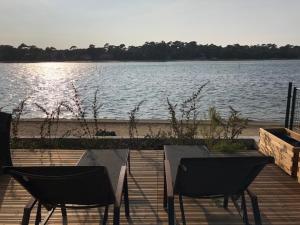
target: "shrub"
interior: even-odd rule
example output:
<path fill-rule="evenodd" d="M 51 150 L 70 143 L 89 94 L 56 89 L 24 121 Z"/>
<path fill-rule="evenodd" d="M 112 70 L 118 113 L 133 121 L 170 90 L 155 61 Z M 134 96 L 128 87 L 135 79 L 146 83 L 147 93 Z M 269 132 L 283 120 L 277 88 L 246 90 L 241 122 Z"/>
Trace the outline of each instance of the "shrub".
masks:
<path fill-rule="evenodd" d="M 212 151 L 215 151 L 225 153 L 234 153 L 243 150 L 247 150 L 247 146 L 244 144 L 240 142 L 236 142 L 223 140 L 219 140 L 219 141 L 213 144 L 211 148 Z"/>

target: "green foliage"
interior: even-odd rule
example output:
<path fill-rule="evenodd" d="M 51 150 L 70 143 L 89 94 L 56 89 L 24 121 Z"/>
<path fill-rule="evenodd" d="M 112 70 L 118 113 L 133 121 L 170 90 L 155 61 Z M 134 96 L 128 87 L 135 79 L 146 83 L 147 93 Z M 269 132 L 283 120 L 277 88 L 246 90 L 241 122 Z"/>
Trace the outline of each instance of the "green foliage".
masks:
<path fill-rule="evenodd" d="M 246 150 L 247 150 L 247 146 L 241 142 L 236 142 L 225 140 L 220 140 L 218 141 L 212 145 L 211 150 L 214 151 L 225 153 L 235 153 L 239 151 Z"/>
<path fill-rule="evenodd" d="M 162 138 L 164 137 L 156 138 L 147 137 L 143 138 L 136 138 L 133 142 L 131 138 L 117 137 L 93 138 L 93 139 L 82 137 L 83 138 L 69 137 L 67 138 L 53 138 L 50 140 L 45 142 L 45 141 L 39 138 L 17 138 L 15 142 L 11 142 L 11 148 L 16 149 L 105 149 L 124 148 L 150 150 L 148 149 L 159 150 L 163 150 L 163 145 L 173 145 L 178 144 L 177 140 L 173 138 Z M 246 150 L 250 150 L 254 148 L 254 140 L 246 139 L 240 139 L 235 142 L 238 143 L 244 143 L 236 149 L 241 150 L 244 145 Z M 186 139 L 181 144 L 188 145 L 201 145 L 205 144 L 202 139 L 196 139 L 193 141 Z"/>

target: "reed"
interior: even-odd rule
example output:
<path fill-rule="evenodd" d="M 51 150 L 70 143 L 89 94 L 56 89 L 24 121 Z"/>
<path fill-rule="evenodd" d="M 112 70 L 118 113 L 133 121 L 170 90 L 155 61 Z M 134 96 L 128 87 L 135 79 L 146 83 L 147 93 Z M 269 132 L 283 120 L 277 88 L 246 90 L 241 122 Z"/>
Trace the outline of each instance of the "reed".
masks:
<path fill-rule="evenodd" d="M 231 153 L 240 150 L 241 150 L 245 147 L 239 143 L 235 141 L 246 127 L 247 127 L 248 123 L 248 119 L 243 117 L 241 113 L 233 108 L 234 107 L 229 106 L 229 112 L 228 117 L 225 118 L 224 119 L 214 106 L 210 108 L 209 107 L 208 118 L 210 122 L 208 126 L 202 126 L 200 130 L 202 135 L 206 141 L 206 145 L 207 145 L 209 149 L 212 149 Z"/>
<path fill-rule="evenodd" d="M 49 111 L 44 107 L 41 105 L 37 103 L 35 103 L 35 105 L 39 110 L 45 114 L 44 120 L 43 121 L 40 127 L 40 135 L 41 139 L 49 138 L 54 137 L 56 138 L 59 127 L 59 121 L 63 105 L 64 105 L 64 101 L 57 103 L 56 107 L 53 110 Z M 54 124 L 56 126 L 53 128 Z"/>
<path fill-rule="evenodd" d="M 97 133 L 99 130 L 99 126 L 98 122 L 99 118 L 100 110 L 102 108 L 103 104 L 100 103 L 98 97 L 99 92 L 99 88 L 97 87 L 94 93 L 92 104 L 92 112 L 94 123 L 94 134 L 98 134 Z"/>
<path fill-rule="evenodd" d="M 63 102 L 63 107 L 72 114 L 73 118 L 74 118 L 79 122 L 81 130 L 76 130 L 79 137 L 86 136 L 90 137 L 88 138 L 93 138 L 94 136 L 94 134 L 92 134 L 88 125 L 86 117 L 87 113 L 87 107 L 85 106 L 85 102 L 82 100 L 79 92 L 77 88 L 73 82 L 71 85 L 72 92 L 73 90 L 73 95 L 69 102 Z"/>
<path fill-rule="evenodd" d="M 202 92 L 209 82 L 206 82 L 198 88 L 196 92 L 193 92 L 191 96 L 179 104 L 173 104 L 168 97 L 167 100 L 168 108 L 170 123 L 171 130 L 172 132 L 172 136 L 179 140 L 184 139 L 194 139 L 197 135 L 200 124 L 199 115 L 200 101 L 202 97 Z M 178 114 L 179 111 L 179 116 Z"/>
<path fill-rule="evenodd" d="M 19 125 L 21 117 L 24 111 L 24 109 L 26 105 L 26 103 L 29 98 L 24 98 L 26 99 L 21 100 L 19 104 L 12 110 L 12 139 L 14 142 L 17 138 L 19 133 Z"/>
<path fill-rule="evenodd" d="M 130 139 L 132 139 L 139 136 L 138 133 L 137 124 L 136 120 L 137 114 L 140 110 L 141 105 L 144 103 L 144 100 L 142 100 L 127 114 L 129 114 L 128 131 L 128 132 Z"/>

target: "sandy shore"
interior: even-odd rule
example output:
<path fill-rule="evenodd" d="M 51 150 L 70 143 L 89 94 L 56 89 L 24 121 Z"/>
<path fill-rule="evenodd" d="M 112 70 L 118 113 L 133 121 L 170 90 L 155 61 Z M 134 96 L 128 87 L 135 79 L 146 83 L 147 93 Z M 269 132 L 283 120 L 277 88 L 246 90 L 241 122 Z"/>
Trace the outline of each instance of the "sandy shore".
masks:
<path fill-rule="evenodd" d="M 151 133 L 156 135 L 159 131 L 170 132 L 170 123 L 166 120 L 138 120 L 137 124 L 138 134 L 140 136 L 144 136 Z M 53 124 L 51 130 L 51 134 L 55 136 L 60 137 L 67 133 L 72 136 L 78 136 L 82 131 L 80 124 L 77 120 L 61 119 L 57 124 Z M 22 119 L 19 124 L 18 129 L 18 136 L 23 137 L 39 137 L 41 132 L 41 126 L 43 123 L 43 119 Z M 122 120 L 104 119 L 98 121 L 98 125 L 99 129 L 104 129 L 108 131 L 115 131 L 118 136 L 124 137 L 128 137 L 128 120 Z M 243 131 L 242 136 L 257 136 L 260 134 L 258 132 L 260 127 L 264 128 L 281 127 L 283 126 L 283 124 L 276 122 L 255 121 L 251 121 L 246 129 Z M 87 122 L 91 132 L 95 130 L 95 128 L 93 120 L 88 120 Z M 202 121 L 202 126 L 206 126 L 210 123 L 207 121 Z"/>

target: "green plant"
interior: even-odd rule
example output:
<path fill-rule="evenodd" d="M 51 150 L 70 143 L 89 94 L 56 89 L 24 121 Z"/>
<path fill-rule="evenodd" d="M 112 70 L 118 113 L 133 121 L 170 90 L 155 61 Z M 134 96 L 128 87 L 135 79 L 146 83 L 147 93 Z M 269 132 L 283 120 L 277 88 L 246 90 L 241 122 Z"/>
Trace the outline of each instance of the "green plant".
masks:
<path fill-rule="evenodd" d="M 243 150 L 247 150 L 247 146 L 245 146 L 245 144 L 238 142 L 229 141 L 223 140 L 219 140 L 218 142 L 214 143 L 211 149 L 214 151 L 225 153 L 234 153 Z"/>
<path fill-rule="evenodd" d="M 162 130 L 161 131 L 161 127 L 158 131 L 158 132 L 155 133 L 152 129 L 151 125 L 148 126 L 148 131 L 149 131 L 144 137 L 144 138 L 155 139 L 164 139 L 169 137 L 170 135 L 170 134 Z"/>
<path fill-rule="evenodd" d="M 137 126 L 136 122 L 136 118 L 137 114 L 139 111 L 141 106 L 144 102 L 144 100 L 140 101 L 128 114 L 129 114 L 128 133 L 131 140 L 132 139 L 136 136 L 138 136 L 138 130 L 136 124 Z"/>
<path fill-rule="evenodd" d="M 84 101 L 82 100 L 78 90 L 74 84 L 72 82 L 71 86 L 73 91 L 73 96 L 69 102 L 63 102 L 62 105 L 68 111 L 72 114 L 75 119 L 79 122 L 81 129 L 82 132 L 78 132 L 78 137 L 87 136 L 90 138 L 94 138 L 94 134 L 92 134 L 88 125 L 86 117 L 87 112 L 87 108 L 88 107 L 84 106 Z"/>
<path fill-rule="evenodd" d="M 199 118 L 198 120 L 199 114 L 199 103 L 202 96 L 201 95 L 202 91 L 209 82 L 207 82 L 199 87 L 197 91 L 192 93 L 192 96 L 183 101 L 178 108 L 178 104 L 172 104 L 168 97 L 167 100 L 169 114 L 171 130 L 174 137 L 179 140 L 186 139 L 193 139 L 197 136 L 200 123 Z M 177 114 L 177 106 L 180 113 L 179 116 Z"/>
<path fill-rule="evenodd" d="M 98 98 L 99 88 L 97 87 L 94 93 L 92 105 L 92 112 L 94 123 L 94 133 L 96 136 L 99 130 L 99 126 L 98 124 L 99 112 L 100 108 L 104 105 L 102 104 L 100 104 Z"/>
<path fill-rule="evenodd" d="M 26 102 L 28 99 L 29 98 L 25 98 L 12 110 L 12 139 L 13 141 L 17 139 L 19 131 L 19 127 L 20 119 L 24 111 L 25 105 L 26 107 Z"/>
<path fill-rule="evenodd" d="M 45 114 L 45 117 L 40 127 L 40 135 L 41 139 L 47 138 L 55 137 L 57 136 L 58 126 L 60 117 L 61 109 L 63 105 L 64 102 L 59 102 L 53 111 L 49 111 L 44 107 L 37 103 L 35 103 L 36 107 L 40 110 Z M 52 129 L 53 123 L 57 124 L 56 125 L 54 132 L 53 134 L 53 127 Z"/>
<path fill-rule="evenodd" d="M 231 139 L 229 140 L 237 139 L 242 132 L 247 126 L 248 124 L 248 120 L 247 118 L 243 118 L 241 112 L 238 111 L 233 108 L 234 107 L 229 106 L 230 112 L 229 116 L 226 120 L 222 120 L 222 122 L 221 124 L 223 128 L 223 137 L 226 139 Z"/>
<path fill-rule="evenodd" d="M 91 139 L 95 138 L 95 136 L 99 136 L 100 133 L 103 133 L 103 129 L 99 129 L 99 118 L 100 110 L 103 105 L 99 101 L 99 88 L 97 87 L 94 93 L 93 98 L 91 105 L 87 104 L 86 105 L 84 100 L 82 100 L 81 96 L 78 90 L 74 84 L 72 82 L 71 87 L 73 91 L 73 97 L 69 100 L 71 101 L 65 102 L 63 104 L 64 108 L 72 114 L 73 118 L 74 118 L 78 121 L 80 125 L 80 129 L 74 129 L 73 131 L 73 135 L 75 131 L 79 137 L 88 137 Z M 87 119 L 87 115 L 89 111 L 87 110 L 91 109 L 92 119 L 93 117 L 93 123 L 89 123 Z M 89 124 L 94 126 L 92 127 L 94 128 L 90 128 Z"/>
<path fill-rule="evenodd" d="M 203 125 L 200 129 L 200 131 L 203 137 L 206 141 L 206 146 L 207 144 L 208 148 L 212 147 L 215 141 L 221 139 L 222 127 L 220 126 L 221 124 L 222 118 L 220 114 L 216 109 L 215 107 L 210 107 L 208 111 L 208 119 L 209 123 L 207 126 Z"/>
<path fill-rule="evenodd" d="M 208 116 L 209 120 L 209 125 L 202 127 L 201 132 L 206 141 L 206 145 L 207 145 L 209 149 L 215 149 L 226 152 L 235 151 L 244 149 L 245 146 L 241 146 L 233 140 L 237 139 L 242 132 L 247 126 L 248 122 L 248 119 L 242 117 L 241 113 L 230 106 L 229 116 L 226 118 L 222 118 L 222 117 L 215 107 L 209 108 Z"/>
<path fill-rule="evenodd" d="M 170 134 L 160 129 L 156 132 L 153 131 L 151 125 L 149 125 L 148 128 L 149 131 L 148 132 L 144 137 L 143 141 L 145 144 L 145 146 L 160 146 L 163 141 L 168 139 L 170 136 Z"/>

